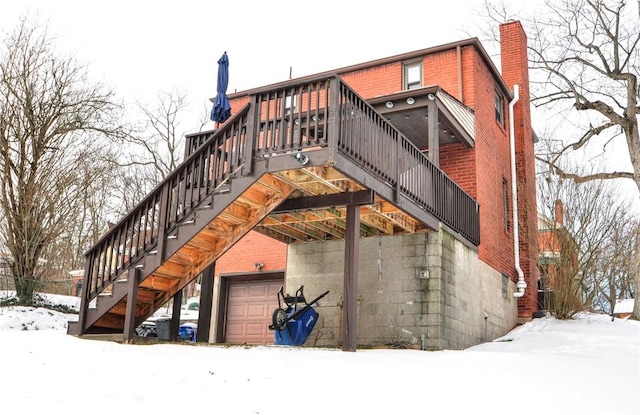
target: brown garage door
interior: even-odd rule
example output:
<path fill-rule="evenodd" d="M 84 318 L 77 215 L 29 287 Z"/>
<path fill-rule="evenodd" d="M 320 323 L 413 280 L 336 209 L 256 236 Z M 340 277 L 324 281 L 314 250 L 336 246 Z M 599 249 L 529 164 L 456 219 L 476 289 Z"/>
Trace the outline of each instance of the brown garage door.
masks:
<path fill-rule="evenodd" d="M 260 281 L 230 282 L 228 286 L 227 315 L 225 333 L 225 343 L 263 345 L 274 344 L 274 332 L 267 328 L 271 323 L 273 311 L 278 307 L 277 293 L 283 284 L 283 280 Z"/>

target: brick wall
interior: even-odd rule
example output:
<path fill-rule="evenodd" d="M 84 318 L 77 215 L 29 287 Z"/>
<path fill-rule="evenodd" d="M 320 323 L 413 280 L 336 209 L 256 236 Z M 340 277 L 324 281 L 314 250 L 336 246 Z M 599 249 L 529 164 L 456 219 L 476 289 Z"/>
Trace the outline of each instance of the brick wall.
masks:
<path fill-rule="evenodd" d="M 423 58 L 424 85 L 438 85 L 474 110 L 476 134 L 474 149 L 468 149 L 458 143 L 441 147 L 440 160 L 442 170 L 480 203 L 481 212 L 480 223 L 481 243 L 478 249 L 478 258 L 499 273 L 508 275 L 512 281 L 518 280 L 514 262 L 511 179 L 508 113 L 508 96 L 504 96 L 504 121 L 502 125 L 496 122 L 494 104 L 495 91 L 500 89 L 492 73 L 474 47 L 468 46 L 431 54 Z M 528 319 L 536 309 L 536 297 L 538 273 L 537 266 L 536 231 L 537 208 L 535 197 L 535 173 L 532 130 L 530 124 L 530 106 L 526 53 L 526 37 L 519 23 L 515 22 L 501 26 L 503 75 L 508 87 L 512 89 L 514 84 L 520 84 L 520 99 L 515 108 L 519 196 L 520 248 L 521 266 L 525 273 L 528 285 L 527 294 L 519 303 L 521 317 Z M 341 75 L 343 79 L 362 96 L 366 98 L 398 92 L 402 87 L 402 62 L 396 62 Z M 506 181 L 507 187 L 508 210 L 506 229 L 503 195 L 503 185 Z M 232 101 L 238 110 L 246 101 L 245 97 Z M 245 266 L 252 268 L 255 260 L 251 258 Z"/>
<path fill-rule="evenodd" d="M 287 246 L 283 243 L 261 234 L 255 231 L 251 231 L 234 245 L 216 261 L 215 270 L 216 275 L 232 273 L 256 272 L 255 262 L 260 262 L 265 263 L 260 272 L 283 271 L 286 266 L 286 254 Z"/>
<path fill-rule="evenodd" d="M 538 258 L 537 235 L 537 210 L 533 131 L 531 126 L 529 81 L 528 70 L 528 61 L 526 49 L 527 41 L 526 34 L 518 21 L 500 25 L 502 71 L 505 82 L 512 89 L 516 83 L 519 87 L 519 99 L 514 108 L 514 125 L 516 149 L 519 215 L 520 229 L 520 263 L 528 286 L 525 296 L 520 299 L 518 305 L 520 318 L 524 320 L 531 319 L 533 312 L 538 311 L 537 300 L 537 285 L 539 277 L 539 271 L 537 267 Z"/>

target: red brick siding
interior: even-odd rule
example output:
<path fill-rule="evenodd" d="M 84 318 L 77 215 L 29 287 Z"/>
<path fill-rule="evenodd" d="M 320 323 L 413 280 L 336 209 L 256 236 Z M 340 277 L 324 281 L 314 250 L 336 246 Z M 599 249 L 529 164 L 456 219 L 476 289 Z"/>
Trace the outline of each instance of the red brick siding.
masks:
<path fill-rule="evenodd" d="M 476 172 L 475 163 L 476 165 L 476 152 L 468 149 L 461 143 L 454 143 L 440 147 L 440 168 L 467 193 L 471 196 L 477 199 Z"/>
<path fill-rule="evenodd" d="M 445 51 L 427 56 L 423 60 L 423 67 L 424 81 L 424 86 L 437 85 L 448 92 L 455 97 L 459 96 L 458 85 L 458 62 L 456 49 Z M 465 48 L 465 54 L 468 53 L 468 48 Z M 466 74 L 463 71 L 463 80 Z"/>
<path fill-rule="evenodd" d="M 255 262 L 263 262 L 264 266 L 261 270 L 262 272 L 277 271 L 283 271 L 286 267 L 286 244 L 261 234 L 255 231 L 251 231 L 239 241 L 216 261 L 215 270 L 216 275 L 232 273 L 256 272 Z"/>
<path fill-rule="evenodd" d="M 501 125 L 496 121 L 494 102 L 497 81 L 476 52 L 473 68 L 473 102 L 479 105 L 474 105 L 476 137 L 475 145 L 477 184 L 477 199 L 480 204 L 481 213 L 480 220 L 481 244 L 479 248 L 479 258 L 497 270 L 515 278 L 515 272 L 513 248 L 513 229 L 504 230 L 503 180 L 511 183 L 509 141 L 506 125 Z"/>
<path fill-rule="evenodd" d="M 513 247 L 513 226 L 510 209 L 509 216 L 510 229 L 504 230 L 503 179 L 508 183 L 509 208 L 514 209 L 511 205 L 511 184 L 507 97 L 504 103 L 504 127 L 495 121 L 494 98 L 497 82 L 474 47 L 462 47 L 460 58 L 456 48 L 423 57 L 424 85 L 437 85 L 475 110 L 476 139 L 474 148 L 468 149 L 461 144 L 453 144 L 441 147 L 440 160 L 442 170 L 479 202 L 481 209 L 480 229 L 482 242 L 479 248 L 479 258 L 497 270 L 506 273 L 515 281 L 517 277 L 515 270 Z M 522 267 L 527 276 L 529 287 L 527 297 L 519 302 L 521 316 L 530 315 L 534 310 L 537 279 L 537 252 L 535 245 L 537 213 L 535 199 L 535 178 L 532 135 L 530 123 L 528 81 L 526 54 L 526 40 L 518 22 L 502 26 L 503 42 L 503 72 L 507 84 L 511 89 L 515 83 L 520 84 L 520 100 L 515 109 L 518 164 L 518 179 L 522 186 L 519 192 L 521 236 L 520 252 Z M 345 82 L 365 98 L 398 92 L 402 89 L 402 61 L 341 75 Z M 250 244 L 251 239 L 243 240 L 217 262 L 217 273 L 227 268 L 236 272 L 254 270 L 253 263 L 259 260 L 269 264 L 263 257 L 267 255 L 261 244 L 259 255 Z M 244 96 L 231 102 L 238 109 L 247 102 Z M 284 258 L 286 254 L 284 246 L 273 251 Z M 459 63 L 461 63 L 462 88 L 460 92 Z M 283 269 L 285 261 L 281 259 L 279 269 Z"/>
<path fill-rule="evenodd" d="M 378 67 L 363 70 L 342 75 L 342 79 L 361 96 L 366 99 L 375 96 L 398 92 L 402 90 L 402 62 L 385 65 Z"/>
<path fill-rule="evenodd" d="M 537 211 L 533 132 L 531 125 L 528 62 L 526 51 L 527 39 L 520 22 L 511 22 L 500 26 L 502 73 L 506 83 L 511 89 L 515 84 L 519 84 L 519 99 L 514 108 L 514 116 L 516 121 L 514 125 L 516 146 L 519 215 L 520 229 L 520 250 L 521 264 L 528 286 L 526 295 L 520 299 L 518 305 L 519 317 L 531 317 L 533 312 L 538 311 L 537 298 L 537 285 L 539 277 L 539 271 L 537 267 L 538 257 L 537 234 Z"/>

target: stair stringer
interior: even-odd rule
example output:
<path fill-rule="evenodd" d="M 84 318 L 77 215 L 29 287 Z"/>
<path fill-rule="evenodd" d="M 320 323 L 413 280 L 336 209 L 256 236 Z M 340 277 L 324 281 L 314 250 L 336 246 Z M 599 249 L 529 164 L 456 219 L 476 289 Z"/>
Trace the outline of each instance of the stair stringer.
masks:
<path fill-rule="evenodd" d="M 145 255 L 143 267 L 139 268 L 140 280 L 136 302 L 136 326 L 149 317 L 176 293 L 194 279 L 205 269 L 252 229 L 295 190 L 293 186 L 269 174 L 264 174 L 258 178 L 251 176 L 233 179 L 230 193 L 215 195 L 211 208 L 206 209 L 198 208 L 194 209 L 195 221 L 188 225 L 179 225 L 176 237 L 165 242 L 165 261 L 161 260 L 162 254 Z M 85 321 L 86 332 L 104 331 L 123 330 L 128 288 L 128 278 L 133 275 L 134 270 L 130 269 L 127 279 L 122 279 L 114 283 L 111 295 L 98 297 L 95 308 L 90 308 L 86 314 Z M 226 216 L 238 219 L 236 226 L 228 226 L 222 218 Z M 250 209 L 243 200 L 255 199 L 257 195 L 264 195 L 264 199 L 260 201 L 252 200 Z M 207 242 L 215 242 L 211 249 L 205 247 Z M 266 193 L 256 189 L 271 189 Z M 244 221 L 237 217 L 245 213 Z M 223 235 L 216 238 L 211 237 L 217 233 Z M 148 300 L 150 291 L 154 300 Z"/>

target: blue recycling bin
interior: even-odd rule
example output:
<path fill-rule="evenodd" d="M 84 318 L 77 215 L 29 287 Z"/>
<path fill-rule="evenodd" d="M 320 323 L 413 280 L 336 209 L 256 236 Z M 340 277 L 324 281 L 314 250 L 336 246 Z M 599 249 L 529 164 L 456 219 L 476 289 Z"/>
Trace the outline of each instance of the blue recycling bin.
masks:
<path fill-rule="evenodd" d="M 195 325 L 187 323 L 180 326 L 179 327 L 179 339 L 183 341 L 188 341 L 195 342 L 196 340 L 197 329 Z"/>
<path fill-rule="evenodd" d="M 319 314 L 311 307 L 307 307 L 297 318 L 289 320 L 286 325 L 282 330 L 275 330 L 275 345 L 288 345 L 299 346 L 305 343 L 314 327 L 317 321 Z M 291 316 L 297 311 L 291 310 L 288 316 Z"/>

